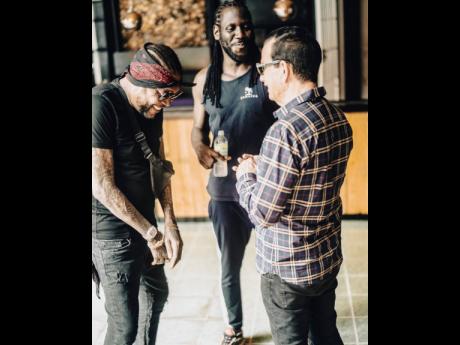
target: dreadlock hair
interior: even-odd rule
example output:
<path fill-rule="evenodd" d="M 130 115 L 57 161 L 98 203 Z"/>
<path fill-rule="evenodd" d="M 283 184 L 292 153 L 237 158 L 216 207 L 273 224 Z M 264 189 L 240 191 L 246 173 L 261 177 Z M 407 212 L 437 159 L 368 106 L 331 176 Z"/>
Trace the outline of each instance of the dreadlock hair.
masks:
<path fill-rule="evenodd" d="M 220 42 L 215 40 L 211 34 L 212 54 L 211 64 L 208 70 L 203 91 L 203 104 L 205 103 L 207 98 L 209 98 L 212 104 L 219 108 L 223 108 L 220 103 L 221 89 L 221 78 L 223 66 L 223 54 Z M 250 21 L 252 24 L 252 18 L 248 8 L 242 0 L 227 0 L 218 7 L 216 11 L 213 25 L 217 25 L 220 26 L 223 11 L 228 8 L 238 8 L 242 10 Z M 253 38 L 250 42 L 248 49 L 249 62 L 252 66 L 249 87 L 253 87 L 256 83 L 259 76 L 255 67 L 256 62 L 260 61 L 260 53 Z"/>
<path fill-rule="evenodd" d="M 176 53 L 169 47 L 163 44 L 158 44 L 154 43 L 149 45 L 147 49 L 148 53 L 152 54 L 154 58 L 158 59 L 159 64 L 170 72 L 174 75 L 178 75 L 181 79 L 183 73 L 181 64 Z"/>

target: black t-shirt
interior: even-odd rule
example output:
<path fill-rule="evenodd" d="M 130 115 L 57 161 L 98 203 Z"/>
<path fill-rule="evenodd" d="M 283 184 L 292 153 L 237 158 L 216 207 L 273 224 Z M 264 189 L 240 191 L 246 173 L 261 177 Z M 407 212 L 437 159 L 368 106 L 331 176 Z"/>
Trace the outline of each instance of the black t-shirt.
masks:
<path fill-rule="evenodd" d="M 140 213 L 153 224 L 156 224 L 154 213 L 154 196 L 151 188 L 149 162 L 144 157 L 140 146 L 134 139 L 134 131 L 129 120 L 128 116 L 136 116 L 140 127 L 146 136 L 150 147 L 154 154 L 158 155 L 162 133 L 163 113 L 158 113 L 154 119 L 147 119 L 133 108 L 125 101 L 124 92 L 117 79 L 111 83 L 96 86 L 92 90 L 92 148 L 110 149 L 113 151 L 115 184 Z M 141 236 L 138 232 L 115 216 L 93 196 L 92 201 L 92 225 L 93 237 L 100 239 L 114 239 Z"/>

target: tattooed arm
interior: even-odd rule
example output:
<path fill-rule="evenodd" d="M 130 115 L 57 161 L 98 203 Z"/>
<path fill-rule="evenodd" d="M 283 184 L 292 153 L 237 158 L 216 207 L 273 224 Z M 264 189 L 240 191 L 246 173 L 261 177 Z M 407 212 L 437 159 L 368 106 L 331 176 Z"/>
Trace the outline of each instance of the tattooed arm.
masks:
<path fill-rule="evenodd" d="M 171 182 L 164 188 L 164 189 L 159 198 L 160 203 L 163 210 L 164 215 L 165 227 L 165 244 L 168 256 L 171 262 L 172 268 L 180 261 L 182 252 L 183 243 L 178 229 L 173 207 L 172 192 L 171 186 Z M 161 138 L 160 151 L 160 157 L 165 160 L 164 144 Z"/>
<path fill-rule="evenodd" d="M 92 190 L 94 197 L 98 200 L 113 214 L 124 222 L 132 227 L 140 233 L 145 238 L 149 238 L 148 231 L 153 225 L 140 213 L 118 188 L 115 184 L 114 179 L 114 172 L 113 155 L 112 150 L 106 149 L 92 148 Z M 161 263 L 161 247 L 157 249 L 150 246 L 154 259 L 154 263 Z M 161 240 L 160 232 L 157 240 Z"/>

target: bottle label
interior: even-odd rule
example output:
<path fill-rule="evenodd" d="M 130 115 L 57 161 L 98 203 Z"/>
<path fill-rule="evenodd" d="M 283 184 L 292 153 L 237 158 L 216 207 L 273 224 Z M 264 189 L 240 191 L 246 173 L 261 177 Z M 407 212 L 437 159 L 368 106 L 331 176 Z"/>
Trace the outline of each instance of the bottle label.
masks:
<path fill-rule="evenodd" d="M 217 151 L 220 155 L 225 156 L 229 155 L 228 154 L 228 143 L 216 143 L 215 146 L 215 151 Z"/>

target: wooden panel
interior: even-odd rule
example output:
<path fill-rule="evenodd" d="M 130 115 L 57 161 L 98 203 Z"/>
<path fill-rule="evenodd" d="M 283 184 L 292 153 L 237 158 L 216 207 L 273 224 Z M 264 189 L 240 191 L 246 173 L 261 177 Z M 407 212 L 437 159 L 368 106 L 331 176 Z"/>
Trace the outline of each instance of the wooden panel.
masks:
<path fill-rule="evenodd" d="M 210 170 L 204 169 L 198 162 L 190 140 L 193 121 L 191 114 L 188 117 L 166 118 L 164 122 L 164 132 L 163 136 L 165 145 L 165 154 L 167 158 L 173 162 L 175 171 L 176 172 L 172 179 L 173 200 L 175 213 L 177 217 L 183 218 L 208 217 L 208 211 L 207 210 L 209 198 L 206 188 L 208 178 Z M 159 217 L 164 217 L 158 203 L 156 208 Z"/>
<path fill-rule="evenodd" d="M 165 156 L 173 162 L 176 173 L 172 179 L 173 199 L 176 216 L 180 218 L 200 218 L 208 216 L 207 208 L 209 199 L 206 189 L 207 181 L 210 170 L 206 170 L 198 163 L 195 153 L 192 148 L 190 138 L 193 122 L 190 111 L 186 111 L 177 116 L 166 116 L 164 123 Z M 347 169 L 346 177 L 341 192 L 344 208 L 344 214 L 368 214 L 368 150 L 367 146 L 368 134 L 368 113 L 348 113 L 347 117 L 353 129 L 354 147 L 351 154 Z M 158 217 L 164 217 L 158 204 L 156 209 Z"/>
<path fill-rule="evenodd" d="M 344 185 L 342 186 L 341 195 L 343 201 L 344 213 L 349 215 L 364 214 L 368 214 L 368 112 L 363 113 L 348 113 L 347 117 L 353 130 L 353 136 L 354 146 L 352 150 L 348 164 Z"/>

